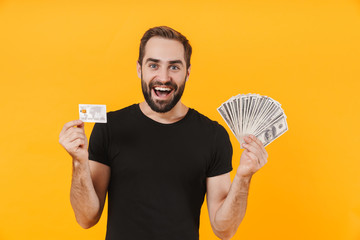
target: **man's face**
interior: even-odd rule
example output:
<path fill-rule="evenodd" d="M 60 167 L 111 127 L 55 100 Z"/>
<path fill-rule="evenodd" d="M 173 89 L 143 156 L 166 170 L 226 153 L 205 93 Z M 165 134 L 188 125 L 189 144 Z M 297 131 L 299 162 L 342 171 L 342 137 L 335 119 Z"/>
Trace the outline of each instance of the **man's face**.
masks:
<path fill-rule="evenodd" d="M 153 111 L 162 113 L 170 111 L 178 102 L 183 94 L 184 88 L 190 72 L 190 67 L 187 71 L 184 56 L 184 47 L 179 41 L 166 39 L 157 37 L 150 38 L 145 47 L 145 54 L 142 62 L 142 66 L 138 63 L 137 67 L 138 75 L 141 79 L 142 90 L 147 103 Z"/>

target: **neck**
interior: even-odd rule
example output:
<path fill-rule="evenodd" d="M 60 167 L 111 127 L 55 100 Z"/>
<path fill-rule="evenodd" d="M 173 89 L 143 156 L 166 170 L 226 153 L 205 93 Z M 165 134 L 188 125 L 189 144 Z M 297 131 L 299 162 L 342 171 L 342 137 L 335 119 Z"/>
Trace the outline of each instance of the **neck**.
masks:
<path fill-rule="evenodd" d="M 171 110 L 165 113 L 160 113 L 153 111 L 147 103 L 148 102 L 144 101 L 139 104 L 140 108 L 141 111 L 148 117 L 160 123 L 167 124 L 175 123 L 183 118 L 184 118 L 188 111 L 188 107 L 179 101 Z"/>

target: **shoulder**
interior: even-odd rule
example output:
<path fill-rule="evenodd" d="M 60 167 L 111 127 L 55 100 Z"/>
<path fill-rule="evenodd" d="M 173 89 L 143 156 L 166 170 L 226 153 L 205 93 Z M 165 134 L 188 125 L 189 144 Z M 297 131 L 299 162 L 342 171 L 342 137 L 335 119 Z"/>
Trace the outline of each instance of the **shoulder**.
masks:
<path fill-rule="evenodd" d="M 133 104 L 131 105 L 118 110 L 108 112 L 107 115 L 107 117 L 112 119 L 113 118 L 119 117 L 120 116 L 124 116 L 129 114 L 134 113 L 136 112 L 137 104 Z"/>
<path fill-rule="evenodd" d="M 194 120 L 203 128 L 212 131 L 210 132 L 216 135 L 220 133 L 219 132 L 222 134 L 227 134 L 227 133 L 224 127 L 216 121 L 211 119 L 203 114 L 194 109 L 192 109 L 190 110 L 194 113 L 192 115 Z"/>
<path fill-rule="evenodd" d="M 133 105 L 128 106 L 118 110 L 107 112 L 107 122 L 105 123 L 95 123 L 93 131 L 98 129 L 102 129 L 102 131 L 109 131 L 109 129 L 113 129 L 115 127 L 123 126 L 125 123 L 132 122 L 135 117 L 136 119 L 136 112 L 137 104 L 133 104 Z"/>
<path fill-rule="evenodd" d="M 136 118 L 138 113 L 137 111 L 138 107 L 138 104 L 133 104 L 131 105 L 118 110 L 108 112 L 107 115 L 107 123 L 111 125 L 112 123 L 122 121 L 127 121 L 131 119 Z"/>

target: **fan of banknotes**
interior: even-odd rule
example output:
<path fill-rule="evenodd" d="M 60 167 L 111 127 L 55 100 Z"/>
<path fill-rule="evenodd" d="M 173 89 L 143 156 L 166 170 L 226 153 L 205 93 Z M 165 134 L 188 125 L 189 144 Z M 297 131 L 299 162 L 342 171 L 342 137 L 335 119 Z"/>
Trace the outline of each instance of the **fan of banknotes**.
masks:
<path fill-rule="evenodd" d="M 266 146 L 287 131 L 288 128 L 285 115 L 280 103 L 269 97 L 256 94 L 239 94 L 239 95 L 232 97 L 224 103 L 217 109 L 241 145 L 244 141 L 243 138 L 248 135 L 251 134 L 255 136 Z"/>

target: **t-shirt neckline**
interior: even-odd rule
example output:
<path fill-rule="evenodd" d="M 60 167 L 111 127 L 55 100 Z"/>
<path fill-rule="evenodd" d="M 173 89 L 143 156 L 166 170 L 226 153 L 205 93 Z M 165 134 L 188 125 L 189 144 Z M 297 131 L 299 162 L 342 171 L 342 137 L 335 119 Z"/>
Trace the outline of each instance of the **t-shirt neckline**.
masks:
<path fill-rule="evenodd" d="M 167 123 L 169 124 L 163 123 L 161 123 L 154 120 L 150 118 L 143 113 L 140 108 L 139 103 L 135 104 L 134 103 L 136 111 L 140 117 L 144 119 L 146 121 L 151 124 L 154 124 L 159 126 L 168 127 L 177 126 L 183 124 L 189 117 L 192 114 L 193 110 L 193 109 L 189 107 L 187 112 L 183 118 L 173 123 Z"/>

